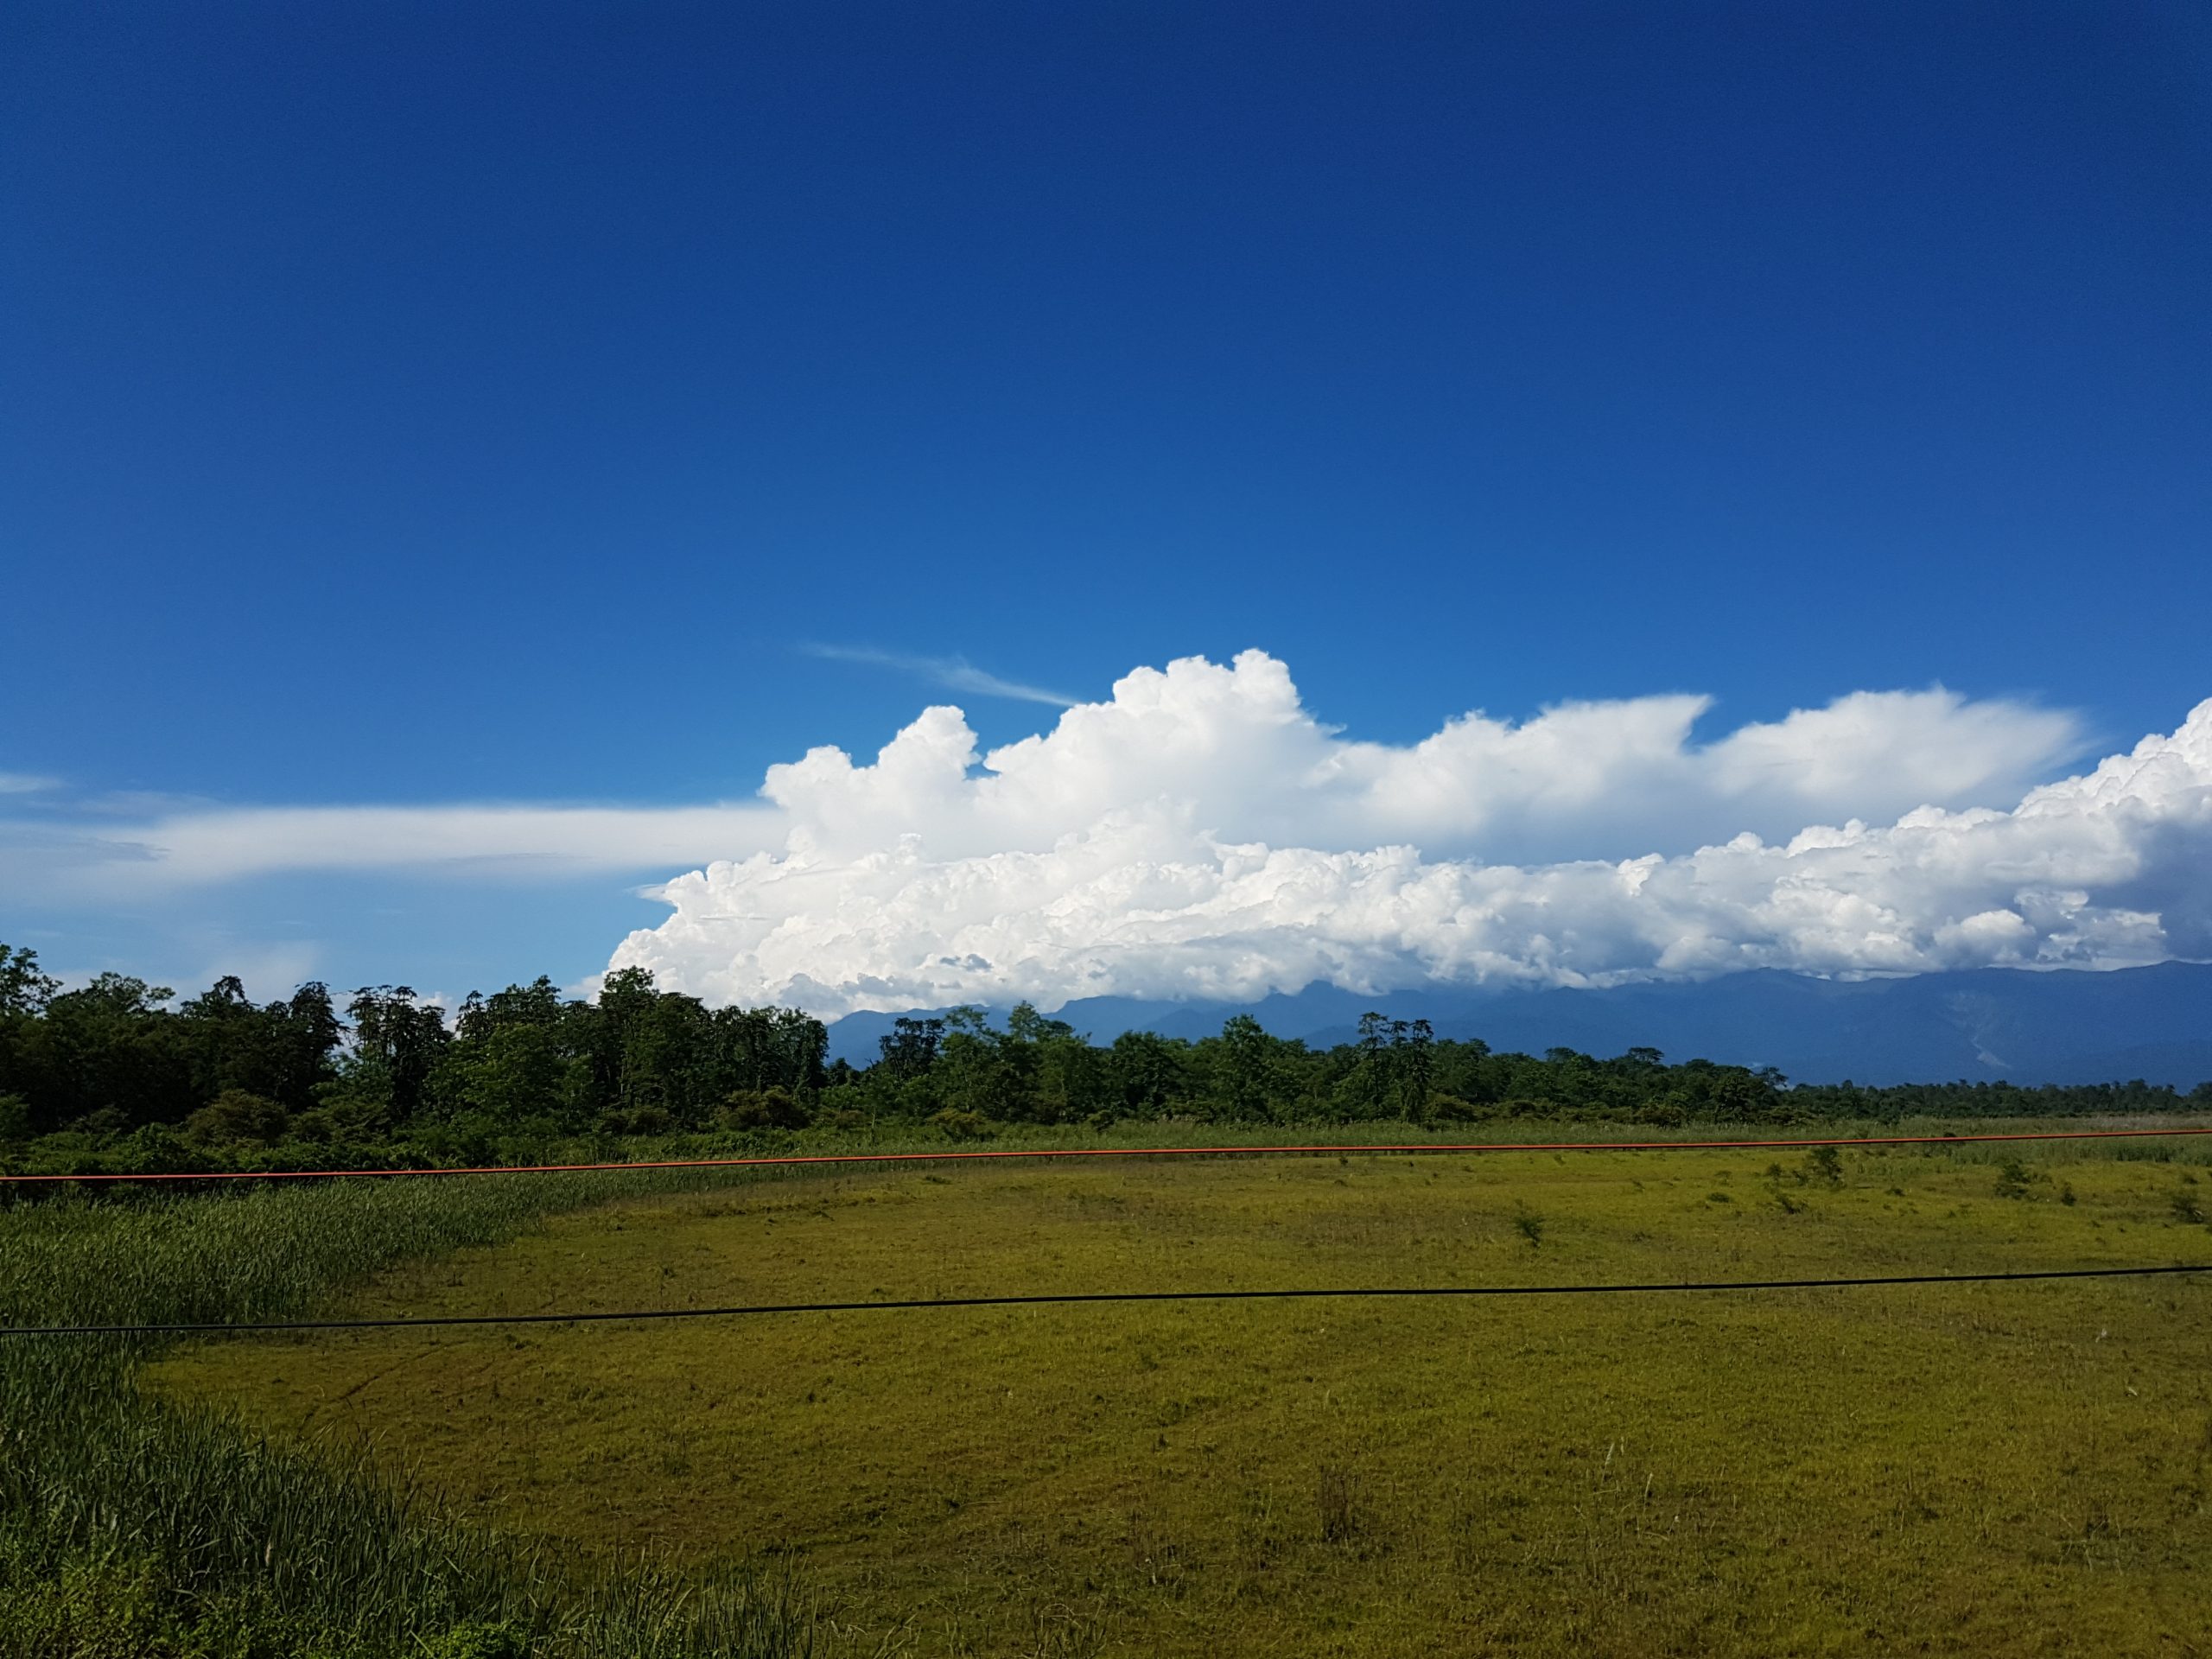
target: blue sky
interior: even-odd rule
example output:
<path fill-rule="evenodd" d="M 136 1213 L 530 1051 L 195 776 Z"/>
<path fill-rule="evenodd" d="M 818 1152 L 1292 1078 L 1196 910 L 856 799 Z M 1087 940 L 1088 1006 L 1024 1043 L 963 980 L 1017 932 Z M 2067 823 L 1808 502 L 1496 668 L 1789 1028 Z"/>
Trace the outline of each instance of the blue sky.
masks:
<path fill-rule="evenodd" d="M 830 744 L 866 759 L 932 701 L 957 701 L 983 748 L 1043 730 L 1056 712 L 976 677 L 1093 701 L 1136 667 L 1260 648 L 1294 673 L 1300 709 L 1363 741 L 1410 745 L 1468 709 L 1519 722 L 1562 702 L 1700 694 L 1699 742 L 1862 692 L 1946 687 L 1970 702 L 2071 717 L 1938 803 L 2010 808 L 2023 789 L 2177 726 L 2212 687 L 2202 620 L 2212 612 L 2212 23 L 2188 5 L 1573 5 L 1520 6 L 26 7 L 0 26 L 0 533 L 7 543 L 0 772 L 49 784 L 1 796 L 0 932 L 64 969 L 390 980 L 458 991 L 543 970 L 576 982 L 665 911 L 631 890 L 696 866 L 652 840 L 581 872 L 346 861 L 165 883 L 59 874 L 53 842 L 219 809 L 745 802 L 770 766 Z M 1643 850 L 1561 827 L 1558 858 Z"/>

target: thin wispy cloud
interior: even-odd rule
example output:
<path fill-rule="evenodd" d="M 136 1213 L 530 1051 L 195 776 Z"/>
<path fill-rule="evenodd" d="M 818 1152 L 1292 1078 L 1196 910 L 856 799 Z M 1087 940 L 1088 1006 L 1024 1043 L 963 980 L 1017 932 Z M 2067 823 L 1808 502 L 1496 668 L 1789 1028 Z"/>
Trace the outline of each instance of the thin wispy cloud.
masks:
<path fill-rule="evenodd" d="M 0 817 L 0 893 L 40 889 L 134 895 L 286 874 L 314 871 L 404 872 L 483 880 L 543 880 L 594 873 L 647 873 L 779 847 L 788 829 L 784 816 L 772 807 L 741 803 L 682 806 L 599 806 L 457 803 L 423 806 L 367 805 L 201 807 L 136 820 L 86 817 L 67 823 Z"/>
<path fill-rule="evenodd" d="M 49 792 L 60 787 L 60 780 L 49 777 L 0 771 L 0 795 L 21 795 Z"/>
<path fill-rule="evenodd" d="M 1077 699 L 1051 690 L 1009 680 L 974 665 L 961 656 L 936 657 L 896 652 L 864 646 L 810 644 L 801 648 L 805 654 L 824 660 L 850 663 L 893 669 L 950 690 L 981 696 L 1036 702 L 1063 708 L 1075 707 Z"/>

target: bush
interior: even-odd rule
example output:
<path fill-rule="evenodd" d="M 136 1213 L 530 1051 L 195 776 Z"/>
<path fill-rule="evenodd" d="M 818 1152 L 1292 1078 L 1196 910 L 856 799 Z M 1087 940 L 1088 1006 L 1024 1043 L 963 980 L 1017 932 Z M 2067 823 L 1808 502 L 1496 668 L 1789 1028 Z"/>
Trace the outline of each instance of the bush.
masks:
<path fill-rule="evenodd" d="M 184 1124 L 184 1138 L 198 1146 L 249 1143 L 267 1146 L 284 1138 L 289 1122 L 285 1108 L 275 1102 L 236 1088 L 225 1090 L 210 1103 L 190 1115 Z"/>
<path fill-rule="evenodd" d="M 783 1087 L 772 1087 L 764 1090 L 740 1090 L 730 1095 L 718 1116 L 721 1127 L 739 1130 L 768 1128 L 795 1129 L 805 1128 L 811 1119 L 804 1107 Z"/>
<path fill-rule="evenodd" d="M 1429 1122 L 1440 1123 L 1456 1123 L 1480 1122 L 1496 1115 L 1496 1108 L 1475 1104 L 1458 1096 L 1440 1092 L 1432 1092 L 1428 1097 L 1426 1116 Z"/>
<path fill-rule="evenodd" d="M 602 1116 L 599 1126 L 603 1132 L 616 1135 L 664 1135 L 675 1128 L 675 1119 L 664 1108 L 656 1105 L 648 1105 L 625 1111 L 610 1111 Z"/>
<path fill-rule="evenodd" d="M 948 1109 L 938 1112 L 926 1120 L 929 1126 L 938 1128 L 949 1138 L 957 1141 L 975 1141 L 992 1138 L 997 1134 L 997 1127 L 988 1119 L 974 1111 L 960 1111 Z"/>

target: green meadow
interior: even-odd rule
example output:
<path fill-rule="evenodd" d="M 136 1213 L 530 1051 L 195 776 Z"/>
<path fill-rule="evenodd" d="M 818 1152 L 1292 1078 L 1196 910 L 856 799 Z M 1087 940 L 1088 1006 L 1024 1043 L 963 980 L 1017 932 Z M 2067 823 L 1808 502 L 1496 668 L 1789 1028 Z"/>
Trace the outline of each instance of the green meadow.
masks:
<path fill-rule="evenodd" d="M 133 1373 L 140 1396 L 348 1478 L 402 1481 L 448 1526 L 619 1580 L 624 1562 L 722 1587 L 756 1616 L 770 1584 L 806 1629 L 757 1650 L 955 1655 L 2188 1653 L 2212 1650 L 2212 1284 L 2181 1278 L 1579 1297 L 1058 1306 L 229 1338 L 150 1354 Z M 317 1308 L 368 1315 L 517 1313 L 1061 1292 L 1768 1278 L 2212 1262 L 2212 1181 L 2200 1142 L 1849 1151 L 1442 1154 L 900 1166 L 629 1192 L 409 1252 Z M 302 1226 L 320 1195 L 290 1194 Z"/>

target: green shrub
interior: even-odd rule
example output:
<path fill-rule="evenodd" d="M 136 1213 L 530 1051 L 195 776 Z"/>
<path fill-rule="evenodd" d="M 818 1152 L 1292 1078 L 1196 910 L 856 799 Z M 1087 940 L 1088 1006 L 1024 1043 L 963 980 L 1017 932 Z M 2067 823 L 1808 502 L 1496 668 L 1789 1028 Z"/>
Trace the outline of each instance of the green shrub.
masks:
<path fill-rule="evenodd" d="M 289 1120 L 285 1109 L 277 1103 L 236 1088 L 226 1090 L 185 1120 L 184 1139 L 198 1146 L 232 1144 L 270 1145 L 285 1137 Z"/>
<path fill-rule="evenodd" d="M 1497 1114 L 1497 1108 L 1473 1103 L 1453 1095 L 1433 1091 L 1427 1098 L 1427 1120 L 1437 1123 L 1465 1123 L 1485 1121 Z"/>
<path fill-rule="evenodd" d="M 741 1130 L 772 1128 L 794 1130 L 807 1127 L 810 1120 L 806 1109 L 785 1088 L 773 1087 L 762 1090 L 740 1090 L 730 1096 L 718 1116 L 722 1127 Z"/>
<path fill-rule="evenodd" d="M 665 1135 L 675 1128 L 675 1119 L 665 1109 L 658 1105 L 647 1105 L 624 1111 L 610 1111 L 602 1116 L 599 1126 L 606 1134 L 625 1136 Z"/>

